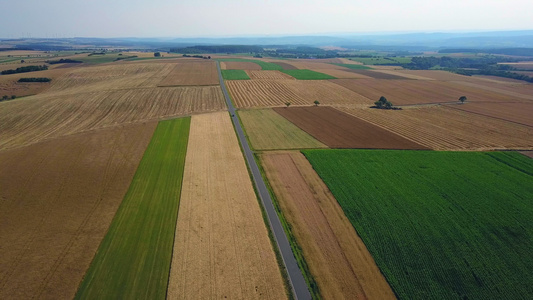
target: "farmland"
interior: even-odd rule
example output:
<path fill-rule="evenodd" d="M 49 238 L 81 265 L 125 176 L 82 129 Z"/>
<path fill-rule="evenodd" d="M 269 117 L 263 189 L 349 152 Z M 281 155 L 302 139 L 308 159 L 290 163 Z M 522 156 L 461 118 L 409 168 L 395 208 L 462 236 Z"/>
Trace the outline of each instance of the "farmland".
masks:
<path fill-rule="evenodd" d="M 218 60 L 225 63 L 226 64 L 226 68 L 228 67 L 227 63 L 230 62 L 245 62 L 252 63 L 256 64 L 260 66 L 262 70 L 280 70 L 284 69 L 281 66 L 274 63 L 253 59 L 244 59 L 234 58 L 230 58 L 228 59 L 216 59 Z"/>
<path fill-rule="evenodd" d="M 333 69 L 312 69 L 315 71 L 335 77 L 341 79 L 348 79 L 346 78 L 356 79 L 367 78 L 365 79 L 371 78 L 371 77 L 353 72 L 351 70 Z"/>
<path fill-rule="evenodd" d="M 449 299 L 465 298 L 472 299 L 518 299 L 531 294 L 533 260 L 530 254 L 533 250 L 533 207 L 530 200 L 533 196 L 533 161 L 517 153 L 493 152 L 485 153 L 461 152 L 340 150 L 305 150 L 304 153 L 337 200 L 362 239 L 395 292 L 401 299 L 426 299 L 430 298 Z"/>
<path fill-rule="evenodd" d="M 249 80 L 250 78 L 246 72 L 242 70 L 221 70 L 222 75 L 224 80 Z"/>
<path fill-rule="evenodd" d="M 334 64 L 345 68 L 356 70 L 366 70 L 373 69 L 369 67 L 364 65 L 356 64 L 346 64 L 336 63 Z"/>
<path fill-rule="evenodd" d="M 255 63 L 246 61 L 221 61 L 220 63 L 222 71 L 223 70 L 262 70 L 261 66 Z"/>
<path fill-rule="evenodd" d="M 290 80 L 294 80 L 295 78 L 282 72 L 278 71 L 258 71 L 248 70 L 247 73 L 251 79 L 258 80 L 285 80 L 289 79 Z"/>
<path fill-rule="evenodd" d="M 328 81 L 273 80 L 271 81 L 263 81 L 251 80 L 249 81 L 230 81 L 226 82 L 228 88 L 236 107 L 240 108 L 274 106 L 283 106 L 287 101 L 294 105 L 312 105 L 316 99 L 323 105 L 342 104 L 346 105 L 353 104 L 372 104 L 373 102 L 366 98 L 356 93 Z"/>
<path fill-rule="evenodd" d="M 117 298 L 125 298 L 142 297 L 148 299 L 165 299 L 173 247 L 175 227 L 182 184 L 183 173 L 189 133 L 190 117 L 160 122 L 140 163 L 127 193 L 80 286 L 76 296 L 77 299 L 95 299 L 104 297 Z"/>
<path fill-rule="evenodd" d="M 162 87 L 173 86 L 190 86 L 213 85 L 218 85 L 219 81 L 216 63 L 211 61 L 205 62 L 192 61 L 192 62 L 179 63 L 175 64 L 174 69 L 157 85 Z"/>
<path fill-rule="evenodd" d="M 297 126 L 329 147 L 334 148 L 367 148 L 390 149 L 427 149 L 426 147 L 406 139 L 394 133 L 355 117 L 330 107 L 295 107 L 293 108 L 274 108 L 274 110 L 289 120 Z"/>
<path fill-rule="evenodd" d="M 383 276 L 380 272 L 373 259 L 333 196 L 309 163 L 300 152 L 275 152 L 260 154 L 261 160 L 270 183 L 283 213 L 288 222 L 304 256 L 311 273 L 318 285 L 319 294 L 325 299 L 395 299 L 394 294 Z"/>
<path fill-rule="evenodd" d="M 398 111 L 389 112 L 381 110 L 371 109 L 339 108 L 342 110 L 361 119 L 380 126 L 434 150 L 479 150 L 502 149 L 533 149 L 533 142 L 531 138 L 531 128 L 521 125 L 445 107 L 421 107 L 419 108 L 411 108 Z"/>
<path fill-rule="evenodd" d="M 252 147 L 257 150 L 288 149 L 315 148 L 325 148 L 326 146 L 305 132 L 271 109 L 253 109 L 251 110 L 240 110 L 238 113 Z"/>
<path fill-rule="evenodd" d="M 501 119 L 528 126 L 533 127 L 533 102 L 525 102 L 523 103 L 467 103 L 466 105 L 454 106 L 450 106 L 450 107 L 478 114 Z"/>
<path fill-rule="evenodd" d="M 168 299 L 181 299 L 189 297 L 204 299 L 224 298 L 233 299 L 285 299 L 286 294 L 282 278 L 254 190 L 229 116 L 227 112 L 192 116 L 190 136 L 185 165 L 183 186 L 178 217 L 168 291 Z"/>
<path fill-rule="evenodd" d="M 282 72 L 291 76 L 299 80 L 319 80 L 336 79 L 335 77 L 322 73 L 305 69 L 301 69 L 297 70 L 282 70 Z"/>
<path fill-rule="evenodd" d="M 128 188 L 156 126 L 156 122 L 124 125 L 60 138 L 14 149 L 0 151 L 0 237 L 2 243 L 0 250 L 0 299 L 72 299 L 102 240 Z"/>

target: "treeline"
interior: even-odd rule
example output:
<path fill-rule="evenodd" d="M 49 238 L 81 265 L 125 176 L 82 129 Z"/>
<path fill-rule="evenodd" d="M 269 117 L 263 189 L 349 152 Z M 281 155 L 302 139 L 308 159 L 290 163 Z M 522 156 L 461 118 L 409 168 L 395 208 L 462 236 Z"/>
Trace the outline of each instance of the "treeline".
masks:
<path fill-rule="evenodd" d="M 337 51 L 330 51 L 319 48 L 311 47 L 298 47 L 294 48 L 279 48 L 275 50 L 269 50 L 265 51 L 266 55 L 274 57 L 291 58 L 333 58 L 338 57 Z"/>
<path fill-rule="evenodd" d="M 488 49 L 476 49 L 460 48 L 455 49 L 442 49 L 437 52 L 442 53 L 476 53 L 499 54 L 504 55 L 523 56 L 533 56 L 533 48 L 510 48 Z"/>
<path fill-rule="evenodd" d="M 258 46 L 238 45 L 220 45 L 218 46 L 197 46 L 181 48 L 171 48 L 170 52 L 186 54 L 196 54 L 217 53 L 256 53 L 263 52 L 263 48 Z"/>
<path fill-rule="evenodd" d="M 183 57 L 189 57 L 198 58 L 207 59 L 211 59 L 211 56 L 194 55 L 183 54 Z"/>
<path fill-rule="evenodd" d="M 49 64 L 54 64 L 71 63 L 83 63 L 82 61 L 70 59 L 61 59 L 59 60 L 45 61 Z"/>
<path fill-rule="evenodd" d="M 48 66 L 44 65 L 40 66 L 30 66 L 20 67 L 16 69 L 13 69 L 1 71 L 1 74 L 4 75 L 20 73 L 30 72 L 46 70 L 48 69 Z"/>
<path fill-rule="evenodd" d="M 37 77 L 34 77 L 30 78 L 21 78 L 17 81 L 20 82 L 50 82 L 51 80 L 52 79 L 43 77 L 35 78 Z"/>
<path fill-rule="evenodd" d="M 496 64 L 500 62 L 506 62 L 515 61 L 515 60 L 503 58 L 494 57 L 462 58 L 454 58 L 445 56 L 443 57 L 413 57 L 410 63 L 401 65 L 405 68 L 417 70 L 425 70 L 437 67 L 440 68 L 452 69 L 463 68 L 474 68 L 478 69 L 487 67 L 487 66 Z"/>
<path fill-rule="evenodd" d="M 506 70 L 502 68 L 494 67 L 485 67 L 487 68 L 474 70 L 468 69 L 460 69 L 448 70 L 455 73 L 468 76 L 476 75 L 480 75 L 495 76 L 513 79 L 526 81 L 532 83 L 533 83 L 533 77 L 522 74 L 516 73 Z"/>

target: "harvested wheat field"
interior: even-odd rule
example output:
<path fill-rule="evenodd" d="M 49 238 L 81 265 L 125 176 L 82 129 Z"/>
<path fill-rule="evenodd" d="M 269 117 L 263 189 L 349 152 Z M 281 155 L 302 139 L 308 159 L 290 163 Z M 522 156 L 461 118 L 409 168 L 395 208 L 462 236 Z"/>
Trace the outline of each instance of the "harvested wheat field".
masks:
<path fill-rule="evenodd" d="M 467 103 L 460 105 L 448 106 L 451 108 L 457 109 L 474 113 L 490 117 L 500 119 L 527 126 L 533 127 L 533 102 L 525 102 L 521 103 Z"/>
<path fill-rule="evenodd" d="M 262 67 L 257 64 L 252 62 L 236 61 L 224 61 L 219 63 L 221 63 L 221 69 L 232 70 L 262 70 Z"/>
<path fill-rule="evenodd" d="M 227 109 L 219 86 L 207 87 L 157 88 L 116 90 L 76 94 L 43 94 L 22 99 L 0 103 L 0 149 L 10 148 L 34 143 L 42 140 L 120 124 L 180 116 L 203 112 L 217 111 Z"/>
<path fill-rule="evenodd" d="M 316 60 L 292 60 L 288 63 L 298 69 L 308 69 L 312 70 L 323 69 L 332 69 L 347 70 L 347 68 L 340 66 L 328 63 L 315 61 Z"/>
<path fill-rule="evenodd" d="M 425 146 L 435 150 L 473 150 L 514 149 L 533 149 L 533 129 L 530 127 L 445 107 L 432 107 L 411 108 L 398 111 L 388 111 L 373 109 L 360 109 L 342 108 L 342 110 L 361 119 L 372 123 L 396 133 Z"/>
<path fill-rule="evenodd" d="M 402 80 L 344 79 L 330 80 L 337 84 L 360 94 L 370 99 L 378 100 L 380 96 L 384 96 L 395 105 L 403 105 L 458 102 L 459 97 L 465 95 L 468 97 L 468 101 L 496 102 L 501 101 L 516 101 L 517 97 L 510 96 L 479 88 L 467 86 L 452 82 L 413 80 Z"/>
<path fill-rule="evenodd" d="M 477 80 L 471 76 L 460 75 L 452 72 L 436 70 L 397 70 L 398 73 L 425 77 L 430 78 L 434 80 L 445 81 L 466 81 Z"/>
<path fill-rule="evenodd" d="M 176 63 L 172 71 L 157 85 L 162 87 L 177 86 L 192 86 L 215 85 L 219 85 L 218 70 L 217 72 L 216 62 L 212 61 L 199 61 L 201 62 L 192 61 L 190 62 Z"/>
<path fill-rule="evenodd" d="M 276 70 L 266 70 L 262 71 L 252 70 L 248 70 L 250 71 L 246 71 L 246 72 L 250 78 L 250 79 L 259 80 L 294 80 L 296 79 L 289 75 Z"/>
<path fill-rule="evenodd" d="M 345 70 L 348 72 L 352 72 L 361 75 L 376 79 L 395 80 L 408 80 L 408 78 L 389 73 L 381 72 L 379 71 L 367 70 L 351 69 L 349 70 Z"/>
<path fill-rule="evenodd" d="M 220 112 L 211 114 L 197 115 L 192 117 L 189 143 L 186 158 L 171 270 L 167 295 L 169 299 L 282 299 L 286 298 L 286 291 L 256 196 L 228 113 Z"/>
<path fill-rule="evenodd" d="M 393 292 L 362 241 L 334 197 L 304 156 L 299 152 L 261 153 L 261 160 L 267 176 L 282 210 L 301 249 L 311 273 L 317 283 L 321 296 L 325 299 L 396 299 Z"/>
<path fill-rule="evenodd" d="M 403 77 L 403 79 L 426 80 L 435 80 L 435 79 L 427 77 L 417 75 L 406 72 L 400 72 L 397 70 L 390 70 L 384 69 L 382 70 L 373 70 L 374 72 L 387 74 L 392 75 L 398 77 Z"/>
<path fill-rule="evenodd" d="M 20 97 L 38 94 L 50 89 L 57 79 L 72 69 L 60 68 L 56 67 L 48 70 L 15 74 L 5 75 L 0 75 L 0 97 L 5 95 L 10 96 L 15 95 L 16 97 Z M 17 82 L 21 78 L 29 78 L 32 77 L 43 77 L 50 78 L 52 82 Z M 20 67 L 20 64 L 11 68 L 7 68 L 10 69 Z"/>
<path fill-rule="evenodd" d="M 129 186 L 139 162 L 158 123 L 150 122 L 116 127 L 43 142 L 16 149 L 0 151 L 0 239 L 2 243 L 0 250 L 0 299 L 72 299 Z"/>
<path fill-rule="evenodd" d="M 296 107 L 292 108 L 274 108 L 275 111 L 315 138 L 329 147 L 334 148 L 392 149 L 428 149 L 423 146 L 387 130 L 345 113 L 331 107 Z"/>
<path fill-rule="evenodd" d="M 508 95 L 517 101 L 522 101 L 522 99 L 529 100 L 533 100 L 533 84 L 523 84 L 505 83 L 495 84 L 494 82 L 480 81 L 475 81 L 471 82 L 467 81 L 452 81 L 455 83 L 488 91 L 500 94 Z"/>
<path fill-rule="evenodd" d="M 372 105 L 372 101 L 356 93 L 328 81 L 316 80 L 312 81 L 298 80 L 256 81 L 252 80 L 246 81 L 228 81 L 226 82 L 235 105 L 239 108 L 274 106 L 283 106 L 287 101 L 294 105 L 312 105 L 316 99 L 322 104 L 330 105 L 337 104 L 351 105 L 356 104 L 365 104 Z"/>
<path fill-rule="evenodd" d="M 305 132 L 271 109 L 252 109 L 250 110 L 239 110 L 238 113 L 246 132 L 248 138 L 252 147 L 257 150 L 290 149 L 317 148 L 328 148 L 326 146 Z"/>
<path fill-rule="evenodd" d="M 365 75 L 352 72 L 348 69 L 340 70 L 342 69 L 314 69 L 313 71 L 319 72 L 322 73 L 341 79 L 351 78 L 354 79 L 360 79 L 364 78 L 368 79 L 372 77 L 370 77 Z"/>

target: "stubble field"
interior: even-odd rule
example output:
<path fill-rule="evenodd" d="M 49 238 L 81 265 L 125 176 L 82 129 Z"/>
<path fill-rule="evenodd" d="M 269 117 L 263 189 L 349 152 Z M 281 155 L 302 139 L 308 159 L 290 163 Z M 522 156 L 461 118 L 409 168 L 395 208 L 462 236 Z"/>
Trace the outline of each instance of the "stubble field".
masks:
<path fill-rule="evenodd" d="M 206 62 L 189 62 L 176 64 L 172 71 L 160 82 L 159 81 L 158 86 L 166 87 L 171 86 L 195 86 L 214 85 L 218 85 L 219 81 L 216 63 L 213 61 L 208 61 Z"/>
<path fill-rule="evenodd" d="M 221 112 L 210 114 L 192 116 L 190 137 L 185 165 L 184 180 L 177 224 L 168 291 L 168 299 L 210 298 L 247 299 L 285 299 L 286 295 L 283 281 L 254 190 L 228 113 Z"/>

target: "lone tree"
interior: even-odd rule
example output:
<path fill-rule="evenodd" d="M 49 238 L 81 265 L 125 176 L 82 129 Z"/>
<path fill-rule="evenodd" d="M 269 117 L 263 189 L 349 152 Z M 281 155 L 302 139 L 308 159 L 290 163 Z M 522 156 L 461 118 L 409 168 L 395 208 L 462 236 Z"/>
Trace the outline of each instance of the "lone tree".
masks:
<path fill-rule="evenodd" d="M 460 102 L 463 103 L 467 100 L 467 97 L 465 96 L 461 96 L 459 99 Z"/>
<path fill-rule="evenodd" d="M 285 103 L 286 107 L 288 107 L 292 104 L 289 102 L 287 102 Z"/>
<path fill-rule="evenodd" d="M 161 56 L 160 52 L 155 52 L 154 55 L 154 57 L 161 57 Z"/>
<path fill-rule="evenodd" d="M 317 106 L 321 103 L 317 100 L 314 101 L 315 106 Z"/>
<path fill-rule="evenodd" d="M 387 100 L 384 96 L 381 96 L 379 100 L 374 103 L 376 108 L 381 109 L 392 109 L 393 107 L 392 103 Z"/>

